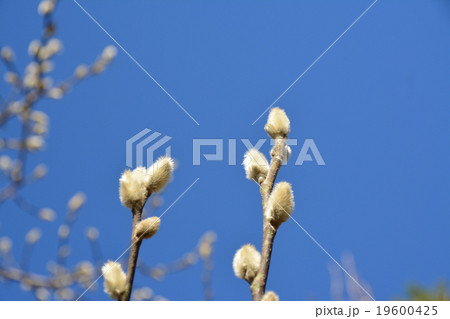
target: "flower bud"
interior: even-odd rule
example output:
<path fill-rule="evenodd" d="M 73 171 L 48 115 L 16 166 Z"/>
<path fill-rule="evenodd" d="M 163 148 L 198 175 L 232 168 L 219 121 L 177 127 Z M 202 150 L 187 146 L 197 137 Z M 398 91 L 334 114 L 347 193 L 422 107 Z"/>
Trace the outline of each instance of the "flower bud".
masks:
<path fill-rule="evenodd" d="M 78 192 L 70 199 L 68 203 L 68 207 L 69 211 L 74 212 L 80 209 L 84 204 L 86 200 L 86 196 L 84 193 Z"/>
<path fill-rule="evenodd" d="M 42 148 L 44 145 L 44 140 L 41 136 L 37 135 L 33 135 L 26 138 L 25 143 L 25 147 L 30 151 L 36 151 L 42 149 Z"/>
<path fill-rule="evenodd" d="M 32 57 L 36 56 L 40 49 L 42 45 L 40 41 L 38 40 L 34 40 L 32 41 L 31 41 L 28 48 L 28 52 L 31 57 Z"/>
<path fill-rule="evenodd" d="M 82 64 L 77 67 L 74 73 L 75 77 L 78 77 L 76 78 L 81 79 L 87 76 L 89 72 L 89 70 L 87 66 Z"/>
<path fill-rule="evenodd" d="M 166 185 L 170 179 L 172 175 L 174 168 L 174 163 L 173 159 L 167 156 L 162 156 L 151 166 L 147 169 L 147 173 L 149 177 L 149 179 L 147 188 L 150 193 L 158 192 L 162 190 Z"/>
<path fill-rule="evenodd" d="M 269 114 L 267 123 L 264 128 L 270 137 L 274 139 L 279 138 L 286 138 L 290 131 L 290 122 L 284 110 L 283 110 L 278 107 L 272 108 Z"/>
<path fill-rule="evenodd" d="M 233 268 L 234 272 L 237 277 L 245 280 L 250 283 L 253 281 L 256 276 L 260 266 L 261 258 L 260 254 L 253 245 L 248 244 L 241 247 L 236 253 L 233 260 Z"/>
<path fill-rule="evenodd" d="M 1 58 L 5 61 L 9 63 L 13 61 L 14 59 L 14 54 L 11 48 L 6 46 L 5 46 L 1 48 L 0 53 Z"/>
<path fill-rule="evenodd" d="M 25 239 L 26 243 L 31 245 L 36 243 L 41 237 L 41 230 L 38 228 L 33 228 L 26 234 Z"/>
<path fill-rule="evenodd" d="M 278 182 L 275 186 L 268 200 L 267 206 L 264 213 L 266 219 L 268 219 L 275 228 L 278 228 L 282 223 L 287 221 L 292 213 L 294 206 L 294 198 L 290 183 L 284 182 Z"/>
<path fill-rule="evenodd" d="M 42 220 L 46 221 L 50 221 L 48 222 L 55 220 L 56 216 L 56 214 L 52 209 L 48 208 L 42 208 L 44 209 L 40 209 L 38 213 L 38 217 Z"/>
<path fill-rule="evenodd" d="M 106 47 L 105 47 L 102 53 L 102 58 L 109 61 L 110 60 L 114 59 L 117 53 L 117 50 L 115 46 L 111 45 L 110 45 Z"/>
<path fill-rule="evenodd" d="M 135 233 L 135 237 L 137 237 L 139 241 L 140 240 L 144 239 L 148 239 L 152 237 L 156 234 L 159 229 L 160 223 L 160 218 L 156 217 L 150 217 L 139 222 L 136 227 Z"/>
<path fill-rule="evenodd" d="M 113 299 L 118 299 L 125 290 L 126 286 L 126 275 L 122 269 L 121 265 L 119 263 L 111 261 L 107 261 L 102 268 L 102 272 L 104 277 L 104 291 Z"/>
<path fill-rule="evenodd" d="M 263 154 L 257 150 L 253 148 L 246 152 L 244 156 L 244 160 L 243 163 L 246 174 L 247 179 L 254 180 L 260 184 L 266 177 L 269 170 L 269 164 L 267 160 Z"/>
<path fill-rule="evenodd" d="M 147 170 L 143 167 L 138 167 L 132 171 L 127 169 L 122 175 L 119 181 L 120 182 L 120 186 L 119 190 L 120 200 L 124 206 L 131 209 L 138 203 L 143 203 L 148 197 L 148 192 L 147 187 L 149 180 L 149 175 L 147 174 Z"/>
<path fill-rule="evenodd" d="M 54 9 L 54 4 L 52 1 L 48 0 L 45 0 L 41 1 L 38 7 L 38 10 L 39 14 L 43 15 L 47 15 L 51 13 Z"/>
<path fill-rule="evenodd" d="M 272 291 L 267 291 L 262 298 L 261 301 L 279 301 L 279 296 L 275 293 Z"/>

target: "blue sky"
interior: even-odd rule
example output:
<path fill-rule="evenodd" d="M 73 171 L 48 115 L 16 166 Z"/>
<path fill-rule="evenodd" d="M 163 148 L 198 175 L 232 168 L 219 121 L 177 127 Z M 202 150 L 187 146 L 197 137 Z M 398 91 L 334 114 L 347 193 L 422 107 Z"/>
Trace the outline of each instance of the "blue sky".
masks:
<path fill-rule="evenodd" d="M 160 231 L 142 247 L 141 256 L 149 264 L 165 263 L 175 259 L 194 247 L 204 231 L 213 230 L 218 234 L 214 255 L 213 286 L 216 300 L 250 300 L 248 285 L 234 276 L 231 263 L 235 250 L 249 242 L 260 246 L 262 217 L 259 192 L 255 184 L 247 180 L 241 165 L 229 166 L 226 161 L 203 162 L 200 166 L 192 166 L 192 138 L 217 138 L 226 140 L 246 138 L 253 142 L 267 137 L 263 129 L 266 115 L 253 126 L 253 122 L 373 1 L 93 1 L 79 0 L 80 4 L 199 122 L 197 126 L 122 50 L 105 74 L 81 84 L 62 100 L 42 103 L 37 107 L 50 115 L 51 125 L 46 151 L 32 157 L 31 163 L 45 162 L 50 170 L 46 180 L 28 188 L 25 194 L 37 205 L 50 207 L 59 212 L 59 219 L 48 225 L 19 211 L 12 205 L 4 205 L 0 211 L 0 236 L 11 236 L 18 257 L 25 232 L 36 225 L 43 229 L 45 235 L 34 251 L 32 270 L 45 273 L 45 263 L 56 255 L 56 231 L 63 218 L 67 200 L 77 191 L 85 192 L 88 199 L 74 228 L 70 265 L 91 257 L 83 232 L 91 224 L 100 230 L 100 242 L 105 258 L 115 259 L 128 247 L 131 217 L 118 199 L 118 180 L 125 167 L 125 141 L 145 127 L 171 137 L 172 154 L 179 164 L 173 180 L 164 193 L 164 204 L 155 214 L 161 213 L 198 177 L 198 182 L 163 216 Z M 300 141 L 293 154 L 298 155 L 304 139 L 313 138 L 326 163 L 324 167 L 310 161 L 301 166 L 288 165 L 281 170 L 278 179 L 292 183 L 296 200 L 295 219 L 337 260 L 347 251 L 354 254 L 360 276 L 371 285 L 376 300 L 388 300 L 403 294 L 408 283 L 416 282 L 428 286 L 450 276 L 449 236 L 450 140 L 450 75 L 450 5 L 444 1 L 379 1 L 275 104 L 285 109 L 291 120 L 291 137 Z M 330 300 L 328 266 L 331 259 L 291 220 L 281 227 L 276 239 L 268 285 L 284 300 Z M 92 62 L 103 48 L 114 43 L 73 1 L 62 1 L 57 11 L 58 36 L 64 42 L 64 53 L 56 58 L 55 80 L 63 80 L 78 64 Z M 0 1 L 0 45 L 10 45 L 15 51 L 19 66 L 26 67 L 28 42 L 40 36 L 41 21 L 36 9 L 37 1 Z M 188 271 L 172 275 L 160 283 L 138 275 L 137 286 L 150 286 L 155 292 L 172 300 L 197 300 L 202 298 L 201 267 L 197 265 Z M 1 286 L 0 299 L 33 299 L 14 285 Z M 91 299 L 108 300 L 103 291 L 89 293 Z M 245 151 L 244 144 L 237 142 L 238 164 Z M 270 148 L 267 141 L 261 149 L 267 154 Z"/>

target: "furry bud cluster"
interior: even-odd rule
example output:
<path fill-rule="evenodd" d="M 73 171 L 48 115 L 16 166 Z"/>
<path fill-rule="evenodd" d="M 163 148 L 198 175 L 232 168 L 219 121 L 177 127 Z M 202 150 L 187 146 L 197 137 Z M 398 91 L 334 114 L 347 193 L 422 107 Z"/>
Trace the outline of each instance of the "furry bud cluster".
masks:
<path fill-rule="evenodd" d="M 250 283 L 253 281 L 256 276 L 260 266 L 261 260 L 261 255 L 252 244 L 248 244 L 241 247 L 235 254 L 233 261 L 233 268 L 234 272 L 237 277 L 245 280 Z"/>
<path fill-rule="evenodd" d="M 160 191 L 166 186 L 172 175 L 174 168 L 174 163 L 172 158 L 165 156 L 163 156 L 156 161 L 152 166 L 147 169 L 144 167 L 139 167 L 133 170 L 126 170 L 121 177 L 119 181 L 120 185 L 119 193 L 121 202 L 125 207 L 132 208 L 138 203 L 143 205 L 147 199 L 152 193 Z"/>

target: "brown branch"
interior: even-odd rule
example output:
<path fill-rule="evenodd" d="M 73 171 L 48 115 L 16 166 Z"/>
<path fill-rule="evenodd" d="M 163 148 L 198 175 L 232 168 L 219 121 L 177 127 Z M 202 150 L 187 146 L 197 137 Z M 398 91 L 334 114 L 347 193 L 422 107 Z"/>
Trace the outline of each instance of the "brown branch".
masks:
<path fill-rule="evenodd" d="M 134 206 L 132 210 L 133 217 L 132 226 L 131 243 L 131 247 L 128 264 L 127 271 L 126 284 L 126 288 L 120 299 L 122 301 L 129 301 L 130 299 L 133 286 L 134 279 L 140 247 L 143 241 L 135 236 L 135 230 L 137 225 L 142 219 L 143 208 L 145 204 L 145 200 L 144 203 L 140 203 Z"/>
<path fill-rule="evenodd" d="M 252 295 L 252 299 L 255 301 L 261 300 L 264 294 L 271 260 L 271 256 L 274 239 L 277 231 L 266 218 L 264 214 L 263 221 L 263 237 L 261 253 L 261 264 L 258 272 L 250 287 Z M 260 191 L 262 199 L 262 203 L 263 211 L 265 211 L 269 197 L 272 191 L 274 184 L 276 178 L 283 161 L 283 154 L 286 143 L 286 138 L 280 138 L 275 140 L 275 144 L 271 151 L 271 155 L 272 157 L 269 170 L 265 179 L 260 186 Z"/>

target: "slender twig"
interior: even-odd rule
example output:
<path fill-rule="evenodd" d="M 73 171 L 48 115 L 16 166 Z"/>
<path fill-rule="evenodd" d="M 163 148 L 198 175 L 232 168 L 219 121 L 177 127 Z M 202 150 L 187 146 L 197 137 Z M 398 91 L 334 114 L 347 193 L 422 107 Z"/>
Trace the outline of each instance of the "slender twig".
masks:
<path fill-rule="evenodd" d="M 250 287 L 253 300 L 257 301 L 261 300 L 264 294 L 271 260 L 271 256 L 273 244 L 276 233 L 276 228 L 272 226 L 269 220 L 268 221 L 264 215 L 263 220 L 263 236 L 261 254 L 261 262 L 259 270 L 255 278 L 252 282 Z M 263 210 L 265 210 L 267 205 L 268 200 L 273 188 L 275 180 L 283 161 L 283 154 L 286 143 L 286 139 L 281 138 L 275 140 L 275 144 L 271 151 L 271 155 L 272 157 L 269 170 L 265 180 L 261 183 L 260 188 Z"/>
<path fill-rule="evenodd" d="M 131 242 L 131 246 L 128 264 L 126 282 L 126 288 L 120 299 L 122 301 L 129 301 L 130 299 L 133 286 L 134 279 L 140 247 L 143 241 L 135 236 L 135 231 L 137 224 L 141 221 L 142 217 L 143 209 L 145 202 L 143 203 L 139 203 L 134 206 L 132 210 L 133 219 L 132 226 Z"/>

